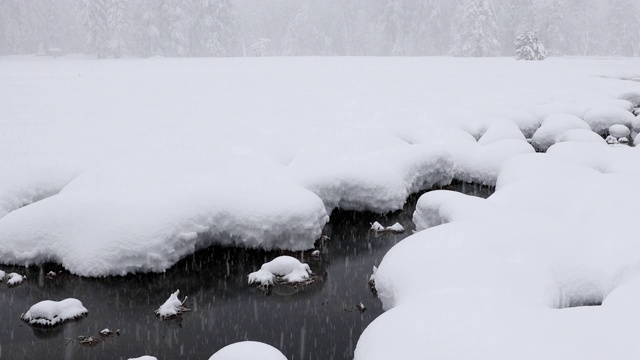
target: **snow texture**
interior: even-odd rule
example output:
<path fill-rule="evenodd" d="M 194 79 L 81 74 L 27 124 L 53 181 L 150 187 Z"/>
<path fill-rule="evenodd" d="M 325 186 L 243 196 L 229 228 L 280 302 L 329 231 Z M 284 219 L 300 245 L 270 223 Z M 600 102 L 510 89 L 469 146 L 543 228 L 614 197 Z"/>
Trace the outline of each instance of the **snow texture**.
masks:
<path fill-rule="evenodd" d="M 298 260 L 290 256 L 280 256 L 267 263 L 263 264 L 259 270 L 248 275 L 248 283 L 251 284 L 257 283 L 262 286 L 273 285 L 275 281 L 281 281 L 291 283 L 295 283 L 302 282 L 309 279 L 311 272 L 309 265 Z"/>
<path fill-rule="evenodd" d="M 409 194 L 445 185 L 455 180 L 495 186 L 501 167 L 511 158 L 535 151 L 523 138 L 532 136 L 544 148 L 578 134 L 562 137 L 565 130 L 590 128 L 587 123 L 607 131 L 612 124 L 623 124 L 637 134 L 640 122 L 629 112 L 640 84 L 616 79 L 637 77 L 637 60 L 566 58 L 528 64 L 507 59 L 397 58 L 130 59 L 96 61 L 80 57 L 20 59 L 9 57 L 0 59 L 0 76 L 6 85 L 0 89 L 0 99 L 9 99 L 0 114 L 0 155 L 0 263 L 30 265 L 50 261 L 59 263 L 72 273 L 85 276 L 121 275 L 134 272 L 162 272 L 190 253 L 215 244 L 296 251 L 312 249 L 334 208 L 384 213 L 402 208 Z M 576 117 L 553 126 L 547 116 L 569 114 Z"/>
<path fill-rule="evenodd" d="M 145 355 L 140 357 L 134 358 L 130 358 L 127 360 L 159 360 L 156 357 L 148 355 Z"/>
<path fill-rule="evenodd" d="M 4 280 L 6 276 L 6 272 L 2 270 L 0 270 L 0 282 L 4 281 Z"/>
<path fill-rule="evenodd" d="M 287 358 L 277 349 L 267 344 L 253 341 L 242 341 L 227 346 L 219 350 L 208 359 L 211 360 L 248 360 L 252 359 L 269 360 L 287 360 Z"/>
<path fill-rule="evenodd" d="M 79 300 L 72 298 L 68 298 L 60 301 L 44 300 L 34 305 L 25 313 L 21 315 L 21 319 L 30 325 L 48 327 L 55 326 L 67 321 L 77 319 L 87 315 L 88 311 Z"/>

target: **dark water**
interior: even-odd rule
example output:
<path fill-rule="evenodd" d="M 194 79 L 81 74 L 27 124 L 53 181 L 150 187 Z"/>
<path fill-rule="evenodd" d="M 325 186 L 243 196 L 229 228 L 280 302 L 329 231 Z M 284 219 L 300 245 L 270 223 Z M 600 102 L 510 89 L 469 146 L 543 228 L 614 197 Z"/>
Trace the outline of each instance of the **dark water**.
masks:
<path fill-rule="evenodd" d="M 0 359 L 124 359 L 148 354 L 163 359 L 207 359 L 219 349 L 234 342 L 249 340 L 265 342 L 281 350 L 289 360 L 336 359 L 352 359 L 355 346 L 364 328 L 382 312 L 381 304 L 372 294 L 367 284 L 373 265 L 378 265 L 387 251 L 395 244 L 411 234 L 413 227 L 411 218 L 418 195 L 411 197 L 403 211 L 385 215 L 357 212 L 335 211 L 323 232 L 331 239 L 316 245 L 322 254 L 316 259 L 308 253 L 291 253 L 212 247 L 188 257 L 163 274 L 148 274 L 103 278 L 82 278 L 63 272 L 54 279 L 45 278 L 46 272 L 63 270 L 53 263 L 25 269 L 0 266 L 2 270 L 26 273 L 28 281 L 12 289 L 0 283 Z M 322 281 L 302 289 L 288 287 L 275 289 L 269 295 L 247 284 L 247 275 L 262 264 L 282 254 L 292 255 L 308 263 L 314 273 L 322 276 Z M 60 300 L 69 297 L 80 299 L 89 311 L 88 317 L 45 331 L 32 328 L 21 321 L 20 316 L 32 305 L 45 299 Z M 186 305 L 194 310 L 177 319 L 161 321 L 153 313 L 177 288 L 188 297 Z M 102 339 L 93 348 L 79 345 L 78 336 L 92 336 L 100 338 L 98 334 L 103 328 L 120 329 L 120 335 Z M 398 221 L 408 230 L 403 234 L 374 234 L 368 231 L 373 220 L 389 226 Z M 458 183 L 450 189 L 485 197 L 491 193 L 491 189 Z M 368 309 L 363 314 L 354 308 L 361 301 Z"/>

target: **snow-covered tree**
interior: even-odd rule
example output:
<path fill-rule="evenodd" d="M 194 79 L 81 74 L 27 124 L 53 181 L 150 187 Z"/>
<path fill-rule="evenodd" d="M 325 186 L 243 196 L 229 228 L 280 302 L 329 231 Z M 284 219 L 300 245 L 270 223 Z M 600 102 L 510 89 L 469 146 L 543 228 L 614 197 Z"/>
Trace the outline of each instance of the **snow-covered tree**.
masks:
<path fill-rule="evenodd" d="M 160 0 L 144 0 L 137 3 L 135 18 L 135 34 L 136 44 L 134 52 L 142 56 L 150 56 L 163 54 L 161 45 L 160 32 L 161 10 L 161 4 Z"/>
<path fill-rule="evenodd" d="M 498 39 L 498 30 L 496 18 L 489 0 L 465 0 L 460 9 L 461 16 L 459 16 L 453 30 L 455 33 L 455 42 L 453 48 L 453 54 L 463 56 L 474 56 L 478 57 L 487 56 L 495 56 L 499 55 L 502 47 Z"/>
<path fill-rule="evenodd" d="M 515 42 L 516 54 L 516 60 L 544 60 L 547 55 L 546 51 L 542 43 L 537 39 L 537 34 L 529 32 L 526 30 L 518 36 Z"/>
<path fill-rule="evenodd" d="M 130 44 L 131 34 L 131 25 L 126 0 L 107 0 L 106 6 L 108 31 L 108 51 L 109 55 L 118 58 L 127 52 Z"/>
<path fill-rule="evenodd" d="M 109 38 L 106 0 L 81 0 L 79 4 L 81 17 L 83 22 L 86 41 L 87 45 L 89 45 L 99 58 L 105 57 L 107 55 L 109 46 Z"/>

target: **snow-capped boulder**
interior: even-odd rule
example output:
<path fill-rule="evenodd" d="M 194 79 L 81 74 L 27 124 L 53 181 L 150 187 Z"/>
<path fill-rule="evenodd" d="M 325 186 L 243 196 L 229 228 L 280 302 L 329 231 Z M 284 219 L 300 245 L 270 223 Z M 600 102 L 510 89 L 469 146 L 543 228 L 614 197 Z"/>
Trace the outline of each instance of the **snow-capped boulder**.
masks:
<path fill-rule="evenodd" d="M 573 129 L 566 131 L 556 139 L 556 143 L 567 142 L 586 142 L 605 143 L 605 140 L 601 136 L 594 132 L 590 130 L 584 129 Z"/>
<path fill-rule="evenodd" d="M 142 355 L 144 356 L 134 358 L 130 358 L 127 360 L 159 360 L 156 357 L 148 355 Z"/>
<path fill-rule="evenodd" d="M 395 224 L 386 227 L 382 225 L 378 222 L 377 221 L 372 224 L 370 230 L 373 231 L 377 233 L 384 232 L 401 233 L 405 231 L 404 227 L 399 223 L 396 222 Z"/>
<path fill-rule="evenodd" d="M 0 270 L 0 282 L 4 281 L 4 280 L 6 276 L 6 272 L 2 270 Z"/>
<path fill-rule="evenodd" d="M 619 124 L 616 124 L 609 127 L 609 134 L 617 138 L 629 136 L 631 132 L 627 126 Z"/>
<path fill-rule="evenodd" d="M 48 327 L 57 325 L 72 320 L 81 318 L 87 315 L 88 311 L 79 300 L 73 298 L 69 298 L 59 301 L 54 301 L 48 300 L 42 301 L 34 305 L 25 313 L 21 315 L 21 319 L 30 325 Z"/>
<path fill-rule="evenodd" d="M 574 115 L 566 114 L 555 114 L 545 118 L 540 127 L 535 133 L 532 138 L 532 146 L 539 151 L 546 151 L 549 147 L 557 142 L 560 136 L 569 130 L 578 129 L 591 130 L 591 127 L 585 121 Z"/>
<path fill-rule="evenodd" d="M 187 299 L 186 296 L 181 302 L 178 297 L 180 292 L 178 289 L 176 292 L 172 293 L 168 299 L 156 310 L 155 309 L 155 314 L 162 319 L 166 319 L 175 317 L 180 315 L 191 310 L 183 306 Z"/>
<path fill-rule="evenodd" d="M 243 341 L 229 345 L 219 350 L 208 359 L 211 360 L 278 360 L 287 360 L 285 356 L 277 349 L 267 344 L 253 341 Z"/>
<path fill-rule="evenodd" d="M 588 123 L 593 131 L 601 135 L 605 135 L 607 131 L 612 125 L 621 124 L 628 127 L 633 127 L 634 117 L 632 113 L 624 109 L 617 107 L 598 107 L 588 110 L 584 115 L 584 121 Z"/>
<path fill-rule="evenodd" d="M 249 284 L 253 284 L 256 283 L 262 286 L 267 286 L 272 285 L 276 282 L 296 283 L 303 282 L 310 279 L 311 271 L 309 265 L 298 260 L 290 256 L 280 256 L 262 265 L 258 271 L 249 274 L 248 279 Z"/>
<path fill-rule="evenodd" d="M 7 285 L 10 287 L 16 286 L 21 284 L 26 278 L 26 276 L 14 272 L 7 274 Z"/>

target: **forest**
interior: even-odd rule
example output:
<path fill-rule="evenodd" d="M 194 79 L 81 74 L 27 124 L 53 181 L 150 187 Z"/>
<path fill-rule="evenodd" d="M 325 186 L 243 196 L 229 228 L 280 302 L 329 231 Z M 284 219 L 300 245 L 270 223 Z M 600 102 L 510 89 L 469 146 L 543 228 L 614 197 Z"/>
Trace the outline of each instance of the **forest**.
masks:
<path fill-rule="evenodd" d="M 4 0 L 0 2 L 0 55 L 45 53 L 66 54 L 75 53 L 94 54 L 101 58 L 138 57 L 315 56 L 514 56 L 514 40 L 525 30 L 535 32 L 551 56 L 573 55 L 586 56 L 640 56 L 640 2 L 632 0 L 315 0 Z"/>

